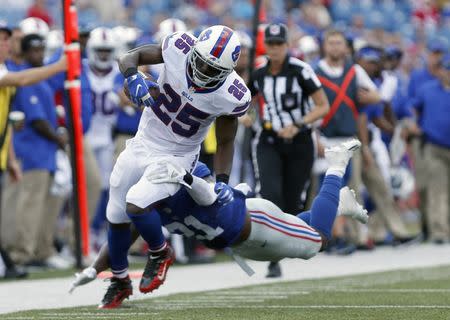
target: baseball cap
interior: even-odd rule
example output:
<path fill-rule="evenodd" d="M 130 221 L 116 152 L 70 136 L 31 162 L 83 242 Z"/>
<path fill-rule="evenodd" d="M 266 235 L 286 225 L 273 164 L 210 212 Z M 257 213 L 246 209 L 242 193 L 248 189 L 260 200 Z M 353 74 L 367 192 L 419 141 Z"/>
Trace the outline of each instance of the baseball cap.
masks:
<path fill-rule="evenodd" d="M 403 54 L 402 50 L 398 47 L 394 45 L 389 45 L 391 46 L 386 47 L 384 52 L 386 57 L 390 58 L 399 59 L 403 56 Z"/>
<path fill-rule="evenodd" d="M 376 47 L 371 46 L 367 46 L 362 48 L 357 52 L 357 56 L 359 59 L 363 59 L 367 61 L 373 62 L 377 62 L 381 61 L 382 57 L 382 53 L 380 49 Z"/>
<path fill-rule="evenodd" d="M 37 34 L 31 34 L 24 36 L 21 41 L 21 48 L 22 52 L 27 52 L 29 49 L 34 48 L 45 47 L 45 41 L 43 37 Z"/>
<path fill-rule="evenodd" d="M 267 26 L 264 33 L 265 37 L 265 42 L 272 43 L 286 43 L 288 39 L 287 34 L 287 26 L 281 23 L 272 23 Z"/>
<path fill-rule="evenodd" d="M 12 31 L 8 26 L 6 22 L 2 20 L 0 20 L 0 31 L 3 31 L 9 34 L 10 37 L 12 35 Z"/>
<path fill-rule="evenodd" d="M 445 38 L 441 37 L 436 37 L 429 40 L 427 46 L 428 50 L 432 52 L 447 52 L 448 48 L 449 45 L 447 40 Z"/>

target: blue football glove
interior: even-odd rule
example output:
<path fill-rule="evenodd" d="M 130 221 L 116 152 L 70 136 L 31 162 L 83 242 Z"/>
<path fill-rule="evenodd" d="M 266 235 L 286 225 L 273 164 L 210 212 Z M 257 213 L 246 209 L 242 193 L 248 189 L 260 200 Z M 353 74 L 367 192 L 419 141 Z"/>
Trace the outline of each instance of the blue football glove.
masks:
<path fill-rule="evenodd" d="M 222 182 L 219 182 L 215 184 L 214 189 L 215 193 L 218 195 L 217 200 L 218 204 L 221 205 L 226 205 L 233 201 L 234 199 L 232 188 L 226 184 Z"/>
<path fill-rule="evenodd" d="M 139 106 L 143 104 L 145 107 L 150 107 L 155 103 L 149 92 L 149 84 L 151 84 L 150 87 L 154 87 L 155 84 L 149 80 L 145 80 L 142 74 L 139 72 L 131 76 L 126 79 L 128 87 L 129 94 L 131 99 L 134 104 Z"/>

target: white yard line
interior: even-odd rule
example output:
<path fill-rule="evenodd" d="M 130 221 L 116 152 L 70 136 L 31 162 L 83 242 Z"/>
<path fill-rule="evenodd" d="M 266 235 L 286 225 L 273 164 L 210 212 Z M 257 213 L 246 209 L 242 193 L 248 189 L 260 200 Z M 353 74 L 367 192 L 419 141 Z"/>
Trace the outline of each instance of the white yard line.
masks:
<path fill-rule="evenodd" d="M 169 272 L 166 282 L 160 289 L 150 295 L 144 295 L 139 292 L 137 287 L 138 281 L 134 281 L 134 291 L 133 300 L 151 297 L 163 296 L 176 293 L 204 291 L 296 280 L 341 276 L 392 270 L 434 266 L 450 264 L 449 246 L 420 245 L 416 246 L 393 248 L 383 248 L 370 252 L 360 252 L 350 256 L 342 257 L 321 254 L 317 257 L 307 261 L 290 259 L 282 262 L 283 275 L 282 279 L 269 280 L 265 278 L 267 263 L 248 261 L 256 273 L 253 277 L 249 277 L 233 262 L 172 268 Z M 59 279 L 29 280 L 0 283 L 0 314 L 9 312 L 36 309 L 47 309 L 91 305 L 99 303 L 109 282 L 96 281 L 78 289 L 71 295 L 67 294 L 72 278 L 57 278 Z M 339 280 L 332 280 L 330 284 L 330 290 L 338 290 Z M 299 288 L 298 292 L 308 293 L 308 288 Z M 309 306 L 292 306 L 296 308 L 305 308 Z M 426 289 L 421 289 L 417 292 L 426 293 Z M 274 292 L 266 292 L 268 298 Z M 289 294 L 288 290 L 279 294 Z M 264 297 L 256 295 L 256 299 Z M 385 292 L 390 289 L 380 289 Z M 329 308 L 334 306 L 319 306 Z M 373 309 L 378 306 L 368 306 Z M 409 278 L 406 273 L 404 279 Z M 238 295 L 246 295 L 245 292 Z M 341 308 L 347 306 L 335 306 Z M 361 306 L 352 306 L 356 308 Z"/>

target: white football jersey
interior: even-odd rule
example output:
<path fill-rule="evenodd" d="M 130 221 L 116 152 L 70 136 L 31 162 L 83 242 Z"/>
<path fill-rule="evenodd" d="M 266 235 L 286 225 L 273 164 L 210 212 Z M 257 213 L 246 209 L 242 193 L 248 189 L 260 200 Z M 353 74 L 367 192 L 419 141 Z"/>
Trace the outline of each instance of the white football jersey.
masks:
<path fill-rule="evenodd" d="M 194 89 L 190 85 L 187 75 L 187 59 L 189 51 L 197 38 L 187 33 L 179 32 L 167 37 L 162 41 L 162 53 L 164 61 L 164 66 L 158 79 L 161 93 L 154 107 L 145 109 L 141 118 L 138 131 L 135 137 L 152 150 L 166 154 L 181 155 L 198 153 L 201 145 L 211 125 L 218 116 L 225 115 L 241 116 L 246 112 L 250 104 L 251 98 L 250 90 L 246 86 L 244 81 L 233 71 L 220 87 L 207 90 Z"/>
<path fill-rule="evenodd" d="M 113 143 L 112 138 L 112 133 L 113 127 L 116 123 L 117 113 L 119 106 L 119 98 L 115 90 L 116 85 L 115 84 L 118 78 L 122 77 L 117 65 L 115 64 L 112 70 L 107 75 L 98 75 L 86 64 L 87 75 L 89 80 L 92 93 L 92 106 L 93 110 L 90 127 L 87 133 L 87 137 L 92 147 L 95 148 L 105 146 Z"/>

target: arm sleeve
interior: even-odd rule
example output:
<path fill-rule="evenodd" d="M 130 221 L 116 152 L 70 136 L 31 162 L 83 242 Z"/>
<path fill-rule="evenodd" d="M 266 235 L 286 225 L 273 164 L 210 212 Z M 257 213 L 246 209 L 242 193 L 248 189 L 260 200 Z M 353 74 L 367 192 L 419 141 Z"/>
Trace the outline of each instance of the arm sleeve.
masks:
<path fill-rule="evenodd" d="M 362 111 L 362 112 L 366 114 L 369 121 L 372 121 L 372 119 L 380 117 L 383 115 L 383 106 L 380 104 L 371 104 L 373 105 L 368 105 L 363 108 Z"/>
<path fill-rule="evenodd" d="M 89 80 L 85 72 L 82 71 L 80 79 L 81 79 L 81 112 L 83 128 L 83 133 L 86 133 L 89 129 L 92 116 L 93 108 L 92 104 L 93 102 L 92 92 L 90 86 Z"/>
<path fill-rule="evenodd" d="M 193 177 L 193 181 L 191 184 L 192 189 L 186 189 L 189 194 L 197 204 L 203 206 L 207 206 L 211 205 L 216 201 L 217 197 L 216 193 L 214 191 L 214 185 L 211 184 L 202 179 L 195 176 L 191 176 Z"/>
<path fill-rule="evenodd" d="M 183 61 L 181 55 L 185 55 L 189 52 L 191 47 L 195 44 L 195 38 L 192 38 L 192 36 L 186 32 L 177 32 L 165 37 L 162 41 L 162 45 L 161 46 L 163 59 L 165 63 L 180 63 L 180 61 Z"/>
<path fill-rule="evenodd" d="M 0 64 L 0 79 L 4 77 L 8 72 L 8 71 L 5 65 L 4 64 Z"/>
<path fill-rule="evenodd" d="M 305 65 L 302 69 L 301 73 L 298 77 L 299 83 L 303 90 L 309 95 L 311 95 L 322 87 L 322 85 L 316 74 L 310 65 Z"/>
<path fill-rule="evenodd" d="M 250 95 L 247 96 L 249 97 L 245 97 L 248 99 L 244 104 L 240 105 L 233 109 L 233 111 L 229 114 L 232 116 L 239 117 L 244 115 L 247 111 L 249 109 L 251 100 Z"/>
<path fill-rule="evenodd" d="M 257 79 L 256 81 L 255 73 L 253 73 L 249 80 L 248 87 L 250 91 L 252 96 L 254 96 L 258 94 L 259 93 L 259 89 Z"/>
<path fill-rule="evenodd" d="M 373 81 L 371 80 L 369 76 L 366 72 L 360 65 L 356 64 L 355 63 L 356 80 L 357 86 L 358 88 L 362 88 L 370 90 L 377 90 L 377 88 Z"/>

